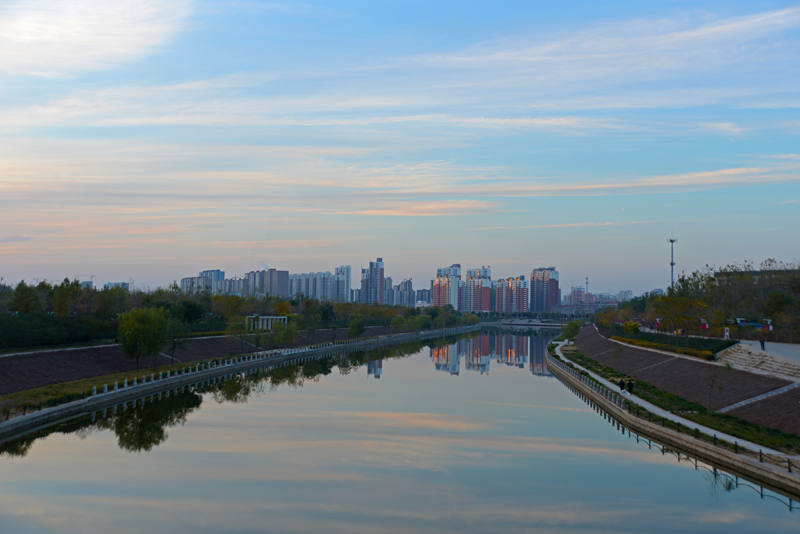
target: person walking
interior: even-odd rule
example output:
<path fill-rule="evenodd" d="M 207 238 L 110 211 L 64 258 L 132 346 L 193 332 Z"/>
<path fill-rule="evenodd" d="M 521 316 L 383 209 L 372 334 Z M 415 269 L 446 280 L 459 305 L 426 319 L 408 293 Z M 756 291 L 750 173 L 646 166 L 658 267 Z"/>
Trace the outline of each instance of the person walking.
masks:
<path fill-rule="evenodd" d="M 760 344 L 762 352 L 764 349 L 765 351 L 765 340 L 763 336 L 760 339 Z"/>
<path fill-rule="evenodd" d="M 623 379 L 620 379 L 619 386 L 621 392 L 624 392 L 625 390 L 625 383 Z"/>
<path fill-rule="evenodd" d="M 631 381 L 630 380 L 627 384 L 628 388 L 628 392 L 632 395 L 633 391 L 633 382 Z"/>

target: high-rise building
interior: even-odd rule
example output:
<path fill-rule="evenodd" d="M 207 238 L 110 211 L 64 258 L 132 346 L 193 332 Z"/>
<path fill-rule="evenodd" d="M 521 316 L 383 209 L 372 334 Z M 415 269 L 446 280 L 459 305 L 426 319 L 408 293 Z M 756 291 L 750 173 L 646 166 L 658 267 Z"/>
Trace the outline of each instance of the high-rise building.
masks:
<path fill-rule="evenodd" d="M 416 291 L 416 303 L 422 303 L 430 305 L 432 302 L 432 289 L 422 289 Z"/>
<path fill-rule="evenodd" d="M 460 306 L 461 280 L 454 276 L 441 276 L 437 275 L 433 282 L 432 303 L 433 306 L 452 306 L 454 310 L 459 310 Z"/>
<path fill-rule="evenodd" d="M 208 291 L 212 291 L 212 282 L 211 278 L 201 276 L 196 277 L 189 277 L 181 279 L 181 291 L 186 294 L 197 293 Z"/>
<path fill-rule="evenodd" d="M 495 311 L 502 313 L 523 313 L 528 311 L 529 299 L 529 285 L 524 275 L 518 277 L 498 280 L 496 286 L 496 296 Z"/>
<path fill-rule="evenodd" d="M 555 267 L 541 267 L 533 270 L 531 274 L 530 309 L 531 312 L 549 312 L 555 306 L 559 305 L 559 274 Z"/>
<path fill-rule="evenodd" d="M 467 279 L 464 285 L 462 301 L 462 307 L 463 311 L 476 312 L 488 312 L 492 310 L 492 292 L 491 267 L 483 267 L 479 269 L 473 269 L 467 270 Z"/>
<path fill-rule="evenodd" d="M 415 307 L 417 299 L 415 290 L 414 291 L 411 279 L 407 279 L 396 286 L 395 297 L 395 304 L 404 306 Z"/>
<path fill-rule="evenodd" d="M 199 273 L 199 277 L 205 277 L 210 279 L 211 283 L 210 284 L 212 292 L 217 292 L 218 285 L 221 281 L 225 279 L 225 272 L 217 269 L 218 270 L 209 270 L 203 271 Z"/>
<path fill-rule="evenodd" d="M 619 302 L 624 302 L 632 300 L 633 296 L 633 292 L 630 290 L 621 290 L 616 296 L 616 300 Z"/>
<path fill-rule="evenodd" d="M 395 297 L 394 292 L 393 281 L 391 277 L 386 277 L 384 281 L 384 303 L 388 305 L 395 305 Z"/>
<path fill-rule="evenodd" d="M 289 271 L 279 271 L 275 269 L 269 269 L 265 278 L 265 291 L 271 295 L 285 298 L 289 297 Z"/>
<path fill-rule="evenodd" d="M 382 258 L 377 258 L 377 261 L 369 263 L 369 269 L 362 269 L 361 286 L 361 302 L 368 303 L 373 303 L 384 304 L 385 278 L 384 280 L 385 272 L 384 263 Z"/>
<path fill-rule="evenodd" d="M 449 267 L 441 268 L 437 269 L 437 277 L 453 277 L 461 279 L 461 264 L 453 264 Z"/>
<path fill-rule="evenodd" d="M 573 305 L 586 304 L 586 297 L 585 288 L 582 286 L 573 286 L 571 289 L 571 295 L 570 304 Z"/>
<path fill-rule="evenodd" d="M 129 283 L 127 282 L 109 282 L 105 284 L 104 285 L 104 289 L 107 290 L 118 288 L 120 288 L 126 291 L 129 291 Z"/>
<path fill-rule="evenodd" d="M 339 277 L 338 283 L 342 285 L 337 288 L 335 302 L 352 302 L 351 273 L 351 265 L 345 265 L 335 268 L 335 276 Z"/>
<path fill-rule="evenodd" d="M 268 284 L 268 276 L 266 270 L 261 270 L 259 271 L 252 271 L 245 274 L 245 279 L 247 282 L 248 290 L 251 295 L 262 295 L 268 292 L 265 288 Z"/>

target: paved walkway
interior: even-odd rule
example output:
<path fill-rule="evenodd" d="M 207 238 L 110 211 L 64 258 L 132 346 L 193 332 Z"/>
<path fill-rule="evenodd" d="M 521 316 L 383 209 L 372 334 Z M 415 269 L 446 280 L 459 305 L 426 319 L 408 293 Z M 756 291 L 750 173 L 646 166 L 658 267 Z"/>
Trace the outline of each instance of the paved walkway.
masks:
<path fill-rule="evenodd" d="M 771 342 L 766 342 L 765 347 L 765 352 L 772 355 L 790 360 L 800 365 L 800 344 L 777 343 Z M 756 341 L 741 340 L 740 344 L 749 346 L 753 349 L 760 351 L 760 343 Z"/>
<path fill-rule="evenodd" d="M 788 391 L 800 386 L 800 382 L 796 382 L 787 386 L 786 386 L 740 402 L 723 408 L 716 411 L 719 413 L 725 413 L 747 405 Z"/>
<path fill-rule="evenodd" d="M 744 447 L 755 451 L 761 449 L 764 453 L 783 455 L 784 453 L 723 433 L 717 430 L 706 427 L 695 422 L 676 415 L 634 395 L 624 392 L 624 398 L 628 401 L 638 405 L 659 416 L 664 417 L 688 427 L 695 428 L 708 435 L 716 435 L 717 437 L 730 443 L 737 442 Z M 619 391 L 619 384 L 611 382 L 589 370 L 572 361 L 573 365 L 577 368 L 584 371 L 607 388 L 613 391 Z M 558 343 L 556 349 L 556 353 L 566 361 L 571 361 L 561 353 L 561 347 L 567 342 L 563 341 Z"/>
<path fill-rule="evenodd" d="M 767 351 L 761 351 L 759 342 L 741 341 L 740 343 L 721 352 L 718 356 L 721 362 L 730 362 L 736 369 L 742 369 L 761 374 L 768 374 L 777 375 L 793 381 L 800 381 L 800 350 L 795 349 L 795 345 L 771 343 L 767 343 Z M 798 353 L 797 361 L 782 356 L 782 354 L 791 354 L 792 350 Z"/>

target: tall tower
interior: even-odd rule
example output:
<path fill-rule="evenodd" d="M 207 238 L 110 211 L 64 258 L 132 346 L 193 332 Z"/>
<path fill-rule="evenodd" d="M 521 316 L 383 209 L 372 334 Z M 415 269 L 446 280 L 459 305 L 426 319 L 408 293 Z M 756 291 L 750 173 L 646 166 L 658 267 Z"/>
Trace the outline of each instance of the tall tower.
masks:
<path fill-rule="evenodd" d="M 671 286 L 669 287 L 674 287 L 674 268 L 675 264 L 674 259 L 674 245 L 677 241 L 677 239 L 673 238 L 669 238 L 668 241 L 671 245 L 671 260 L 670 264 L 671 268 Z"/>

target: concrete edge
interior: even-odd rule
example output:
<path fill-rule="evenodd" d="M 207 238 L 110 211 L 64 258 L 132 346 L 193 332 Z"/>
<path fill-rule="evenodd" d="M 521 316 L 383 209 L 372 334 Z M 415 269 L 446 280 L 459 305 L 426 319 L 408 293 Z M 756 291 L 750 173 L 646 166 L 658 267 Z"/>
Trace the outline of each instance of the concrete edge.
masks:
<path fill-rule="evenodd" d="M 234 358 L 222 358 L 226 360 L 253 357 L 252 359 L 179 375 L 90 397 L 59 405 L 6 421 L 0 422 L 0 441 L 5 441 L 51 425 L 118 404 L 187 386 L 218 377 L 234 374 L 266 365 L 277 365 L 309 357 L 348 351 L 368 349 L 384 345 L 391 345 L 465 333 L 480 329 L 480 324 L 449 329 L 441 329 L 423 332 L 414 332 L 382 336 L 348 344 L 323 346 L 319 348 L 267 356 L 268 351 L 238 355 Z"/>
<path fill-rule="evenodd" d="M 547 353 L 546 357 L 551 365 L 550 370 L 571 386 L 629 429 L 652 438 L 663 445 L 680 450 L 683 452 L 730 471 L 741 474 L 755 482 L 774 490 L 790 493 L 793 499 L 800 500 L 800 475 L 795 472 L 790 473 L 775 466 L 759 462 L 730 452 L 702 441 L 692 439 L 678 432 L 638 418 L 629 414 L 625 410 L 587 386 L 562 367 L 563 363 L 557 361 Z"/>

